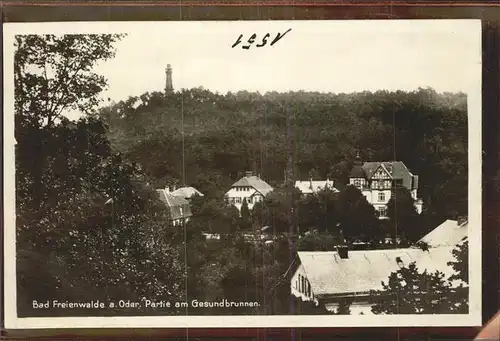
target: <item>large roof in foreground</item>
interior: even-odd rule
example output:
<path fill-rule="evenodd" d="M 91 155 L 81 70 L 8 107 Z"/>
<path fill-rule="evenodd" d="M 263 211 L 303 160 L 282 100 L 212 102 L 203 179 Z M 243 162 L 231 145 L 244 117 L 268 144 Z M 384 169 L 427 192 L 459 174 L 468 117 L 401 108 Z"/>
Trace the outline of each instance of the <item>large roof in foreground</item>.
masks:
<path fill-rule="evenodd" d="M 467 223 L 461 224 L 457 224 L 457 221 L 451 220 L 446 220 L 446 221 L 419 240 L 426 243 L 431 247 L 435 247 L 455 245 L 460 243 L 466 236 L 466 229 Z"/>
<path fill-rule="evenodd" d="M 406 266 L 412 262 L 416 263 L 417 268 L 421 271 L 441 271 L 448 277 L 455 272 L 447 263 L 453 260 L 452 250 L 467 236 L 467 223 L 458 228 L 455 220 L 456 234 L 451 238 L 426 251 L 419 248 L 412 248 L 381 250 L 365 250 L 349 251 L 346 259 L 341 259 L 337 251 L 317 252 L 297 252 L 315 296 L 357 293 L 366 293 L 372 290 L 382 290 L 382 280 L 386 283 L 391 273 L 399 269 L 396 259 L 400 258 Z M 452 221 L 446 221 L 427 236 L 442 234 L 438 230 L 449 230 Z"/>

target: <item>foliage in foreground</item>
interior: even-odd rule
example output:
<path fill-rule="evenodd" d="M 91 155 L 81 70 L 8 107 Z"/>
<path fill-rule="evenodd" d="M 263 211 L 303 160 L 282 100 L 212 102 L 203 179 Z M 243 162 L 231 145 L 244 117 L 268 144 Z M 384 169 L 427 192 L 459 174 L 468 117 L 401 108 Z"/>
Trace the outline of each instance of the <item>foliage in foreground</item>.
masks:
<path fill-rule="evenodd" d="M 438 271 L 430 272 L 419 270 L 414 262 L 390 275 L 387 282 L 382 282 L 383 290 L 371 291 L 372 312 L 376 314 L 468 314 L 468 294 L 469 294 L 467 277 L 468 269 L 468 242 L 459 245 L 453 250 L 454 260 L 450 263 L 456 272 L 447 279 L 444 273 Z"/>

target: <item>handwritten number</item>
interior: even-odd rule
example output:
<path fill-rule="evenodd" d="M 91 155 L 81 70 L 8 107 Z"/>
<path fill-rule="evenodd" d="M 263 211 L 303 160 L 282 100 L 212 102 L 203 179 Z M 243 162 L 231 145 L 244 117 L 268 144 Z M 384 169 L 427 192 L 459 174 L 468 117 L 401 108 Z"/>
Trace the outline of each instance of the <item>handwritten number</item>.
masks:
<path fill-rule="evenodd" d="M 289 29 L 282 34 L 278 33 L 275 38 L 271 43 L 270 45 L 272 46 L 285 36 L 287 33 L 291 31 L 291 29 Z"/>
<path fill-rule="evenodd" d="M 258 36 L 254 33 L 248 40 L 249 45 L 243 46 L 241 47 L 244 49 L 249 49 L 251 45 L 255 42 L 255 38 Z"/>
<path fill-rule="evenodd" d="M 240 34 L 240 35 L 236 41 L 232 46 L 232 48 L 236 47 L 237 45 L 241 43 L 241 40 L 243 36 L 243 34 Z"/>
<path fill-rule="evenodd" d="M 270 35 L 268 32 L 262 39 L 262 43 L 260 44 L 255 45 L 258 47 L 262 47 L 266 45 L 267 44 L 267 40 L 270 36 Z"/>
<path fill-rule="evenodd" d="M 248 50 L 255 43 L 258 38 L 256 33 L 253 33 L 249 38 L 246 45 L 241 45 L 241 48 L 244 49 Z M 269 46 L 273 46 L 274 45 L 284 37 L 287 33 L 291 31 L 291 29 L 289 29 L 283 33 L 277 33 L 276 35 L 269 45 Z M 256 44 L 255 46 L 260 48 L 266 46 L 271 35 L 270 33 L 266 33 L 262 38 L 260 43 Z M 236 40 L 231 47 L 234 48 L 242 43 L 243 35 L 244 34 L 240 34 L 238 38 Z"/>

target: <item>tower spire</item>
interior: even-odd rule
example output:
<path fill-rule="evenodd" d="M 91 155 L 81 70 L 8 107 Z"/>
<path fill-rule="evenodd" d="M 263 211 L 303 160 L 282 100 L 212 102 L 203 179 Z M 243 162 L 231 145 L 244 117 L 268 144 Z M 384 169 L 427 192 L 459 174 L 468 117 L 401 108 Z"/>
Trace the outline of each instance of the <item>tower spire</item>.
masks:
<path fill-rule="evenodd" d="M 356 152 L 355 165 L 362 165 L 362 160 L 360 156 L 359 149 L 357 149 Z"/>
<path fill-rule="evenodd" d="M 167 64 L 167 66 L 165 70 L 166 76 L 165 91 L 166 93 L 171 92 L 173 91 L 172 76 L 172 69 L 171 64 Z"/>

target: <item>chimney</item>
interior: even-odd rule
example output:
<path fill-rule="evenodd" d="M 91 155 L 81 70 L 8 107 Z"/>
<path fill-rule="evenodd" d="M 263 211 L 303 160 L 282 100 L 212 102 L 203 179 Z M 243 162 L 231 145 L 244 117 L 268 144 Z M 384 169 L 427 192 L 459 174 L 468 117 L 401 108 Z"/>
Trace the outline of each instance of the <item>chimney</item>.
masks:
<path fill-rule="evenodd" d="M 251 171 L 246 171 L 245 174 L 246 177 L 251 177 L 253 174 L 253 172 Z"/>
<path fill-rule="evenodd" d="M 311 176 L 310 181 L 310 189 L 313 190 L 313 180 Z"/>
<path fill-rule="evenodd" d="M 166 76 L 165 91 L 166 93 L 171 92 L 173 91 L 172 76 L 172 71 L 171 64 L 167 64 L 167 66 L 165 70 Z"/>
<path fill-rule="evenodd" d="M 344 245 L 343 246 L 339 246 L 337 247 L 337 251 L 341 259 L 348 259 L 348 247 Z"/>
<path fill-rule="evenodd" d="M 468 222 L 468 218 L 467 217 L 459 216 L 457 219 L 457 225 L 460 227 Z"/>
<path fill-rule="evenodd" d="M 171 187 L 167 186 L 165 188 L 166 193 L 170 193 L 170 188 Z"/>

